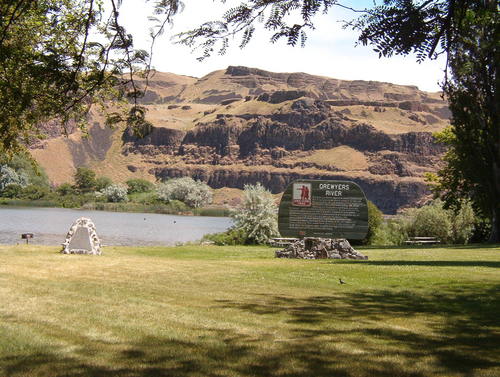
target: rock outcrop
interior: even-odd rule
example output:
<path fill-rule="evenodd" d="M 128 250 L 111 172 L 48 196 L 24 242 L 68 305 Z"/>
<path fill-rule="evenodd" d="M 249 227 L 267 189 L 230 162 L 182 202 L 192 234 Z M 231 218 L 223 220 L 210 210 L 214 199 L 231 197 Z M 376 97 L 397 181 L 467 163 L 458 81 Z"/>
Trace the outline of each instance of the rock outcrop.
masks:
<path fill-rule="evenodd" d="M 426 93 L 415 87 L 368 81 L 346 81 L 300 73 L 276 73 L 248 67 L 229 67 L 225 70 L 212 72 L 201 79 L 157 72 L 150 78 L 147 91 L 141 101 L 153 126 L 149 134 L 142 138 L 135 136 L 131 129 L 112 130 L 103 126 L 104 118 L 94 110 L 89 118 L 89 138 L 72 137 L 64 140 L 51 124 L 44 125 L 49 138 L 38 145 L 35 155 L 46 169 L 50 177 L 59 183 L 71 180 L 52 170 L 62 168 L 50 162 L 64 149 L 69 161 L 65 171 L 72 172 L 76 166 L 90 165 L 116 181 L 135 177 L 161 179 L 188 175 L 206 182 L 214 188 L 229 187 L 242 189 L 245 185 L 260 182 L 274 193 L 282 192 L 293 179 L 350 179 L 361 186 L 369 199 L 387 213 L 393 213 L 403 206 L 412 206 L 430 194 L 423 179 L 425 172 L 438 170 L 444 148 L 435 142 L 432 134 L 448 125 L 449 109 L 438 93 Z M 138 87 L 145 87 L 146 83 L 139 78 Z M 75 126 L 69 132 L 79 132 Z"/>

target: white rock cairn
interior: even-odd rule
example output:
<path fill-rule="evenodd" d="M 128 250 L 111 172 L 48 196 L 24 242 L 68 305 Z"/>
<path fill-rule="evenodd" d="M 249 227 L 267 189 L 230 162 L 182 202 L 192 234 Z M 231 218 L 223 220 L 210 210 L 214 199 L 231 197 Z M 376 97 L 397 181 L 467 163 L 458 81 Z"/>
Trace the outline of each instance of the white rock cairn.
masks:
<path fill-rule="evenodd" d="M 75 221 L 68 232 L 64 243 L 62 243 L 63 249 L 62 247 L 61 253 L 66 254 L 80 254 L 101 255 L 101 243 L 97 235 L 95 226 L 91 219 L 82 217 Z"/>

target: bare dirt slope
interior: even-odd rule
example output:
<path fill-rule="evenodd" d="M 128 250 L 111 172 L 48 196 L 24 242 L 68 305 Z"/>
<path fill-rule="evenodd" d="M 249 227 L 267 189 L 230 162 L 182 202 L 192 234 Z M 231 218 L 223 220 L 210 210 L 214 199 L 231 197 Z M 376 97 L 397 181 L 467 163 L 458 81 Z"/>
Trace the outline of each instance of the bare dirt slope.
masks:
<path fill-rule="evenodd" d="M 103 115 L 93 111 L 89 121 L 87 139 L 76 130 L 67 138 L 54 133 L 33 151 L 33 155 L 45 168 L 54 184 L 70 181 L 75 167 L 85 165 L 117 181 L 139 176 L 152 180 L 189 175 L 207 182 L 214 188 L 243 188 L 245 184 L 261 182 L 274 193 L 282 192 L 288 183 L 295 179 L 306 178 L 343 179 L 356 181 L 379 207 L 390 214 L 403 206 L 415 205 L 427 197 L 428 191 L 423 178 L 425 172 L 434 171 L 439 167 L 443 148 L 435 144 L 432 135 L 449 124 L 449 109 L 439 94 L 420 91 L 415 87 L 368 81 L 346 81 L 300 73 L 275 73 L 247 67 L 229 67 L 199 79 L 157 72 L 148 80 L 146 94 L 141 101 L 148 110 L 148 117 L 155 127 L 147 137 L 139 138 L 123 126 L 112 130 L 103 126 Z"/>

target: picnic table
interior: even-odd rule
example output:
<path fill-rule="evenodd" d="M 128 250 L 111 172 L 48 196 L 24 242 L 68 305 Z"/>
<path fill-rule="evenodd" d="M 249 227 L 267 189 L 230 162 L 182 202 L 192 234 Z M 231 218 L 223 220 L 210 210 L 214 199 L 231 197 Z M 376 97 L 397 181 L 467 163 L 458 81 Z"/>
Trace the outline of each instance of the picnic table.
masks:
<path fill-rule="evenodd" d="M 296 238 L 273 238 L 269 240 L 268 244 L 273 247 L 285 247 L 299 240 Z"/>
<path fill-rule="evenodd" d="M 410 237 L 409 240 L 406 240 L 405 243 L 410 245 L 413 244 L 419 245 L 428 244 L 439 244 L 440 242 L 440 240 L 438 238 L 434 237 Z"/>

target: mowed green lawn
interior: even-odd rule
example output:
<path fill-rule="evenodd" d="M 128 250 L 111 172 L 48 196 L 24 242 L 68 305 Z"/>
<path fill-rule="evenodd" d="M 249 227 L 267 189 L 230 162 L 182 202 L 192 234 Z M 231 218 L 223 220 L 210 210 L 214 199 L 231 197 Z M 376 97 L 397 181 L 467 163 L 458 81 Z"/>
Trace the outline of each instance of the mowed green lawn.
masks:
<path fill-rule="evenodd" d="M 291 260 L 274 259 L 272 249 L 265 247 L 233 247 L 189 246 L 170 248 L 105 248 L 103 256 L 60 255 L 56 247 L 0 246 L 0 376 L 287 376 L 500 376 L 500 247 L 471 247 L 388 249 L 364 249 L 369 261 Z M 348 284 L 339 284 L 340 277 Z"/>

